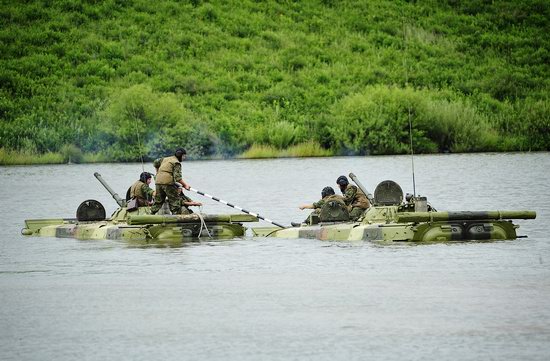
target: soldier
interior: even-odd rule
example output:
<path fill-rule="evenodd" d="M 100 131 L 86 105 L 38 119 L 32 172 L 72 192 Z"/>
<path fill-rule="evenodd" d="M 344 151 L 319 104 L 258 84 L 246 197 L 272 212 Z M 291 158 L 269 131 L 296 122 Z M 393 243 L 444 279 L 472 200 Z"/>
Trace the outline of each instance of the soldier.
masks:
<path fill-rule="evenodd" d="M 179 183 L 188 191 L 191 187 L 182 179 L 181 166 L 181 162 L 186 158 L 186 151 L 182 148 L 178 148 L 173 156 L 156 159 L 153 164 L 157 171 L 155 182 L 156 184 L 156 193 L 154 199 L 154 203 L 151 209 L 151 214 L 156 214 L 164 203 L 167 196 L 170 210 L 172 214 L 181 214 L 181 199 L 178 193 L 176 184 Z"/>
<path fill-rule="evenodd" d="M 148 206 L 152 204 L 152 200 L 155 193 L 149 186 L 152 180 L 152 174 L 147 172 L 142 172 L 138 181 L 135 182 L 128 190 L 126 198 L 127 201 L 133 198 L 137 198 L 137 206 Z"/>
<path fill-rule="evenodd" d="M 178 192 L 180 197 L 181 203 L 181 214 L 190 214 L 195 213 L 188 207 L 193 206 L 202 206 L 202 204 L 203 203 L 194 201 L 183 193 L 183 189 L 180 187 L 178 187 Z"/>
<path fill-rule="evenodd" d="M 314 209 L 314 210 L 303 223 L 308 223 L 312 215 L 319 215 L 324 204 L 331 201 L 335 201 L 345 206 L 342 196 L 336 195 L 333 188 L 328 186 L 323 189 L 321 193 L 322 199 L 317 202 L 310 204 L 303 205 L 299 207 L 301 210 L 308 209 Z M 291 222 L 291 226 L 299 226 L 299 223 Z"/>
<path fill-rule="evenodd" d="M 343 175 L 338 177 L 336 181 L 343 195 L 345 204 L 349 207 L 350 219 L 353 220 L 357 220 L 363 215 L 364 211 L 370 207 L 370 203 L 365 195 L 358 187 L 354 185 L 350 185 L 348 180 L 346 176 Z"/>

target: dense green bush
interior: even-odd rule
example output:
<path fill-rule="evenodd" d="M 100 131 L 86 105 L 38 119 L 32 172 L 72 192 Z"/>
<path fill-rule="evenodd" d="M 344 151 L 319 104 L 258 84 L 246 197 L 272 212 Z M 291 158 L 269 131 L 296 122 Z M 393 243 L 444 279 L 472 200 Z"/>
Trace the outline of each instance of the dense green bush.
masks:
<path fill-rule="evenodd" d="M 66 155 L 73 146 L 83 152 L 82 160 L 134 161 L 172 153 L 175 146 L 185 146 L 194 158 L 236 156 L 254 145 L 266 154 L 324 154 L 306 143 L 311 140 L 332 154 L 372 154 L 403 153 L 409 151 L 409 118 L 412 124 L 413 146 L 416 152 L 459 152 L 513 150 L 550 150 L 549 125 L 550 63 L 550 4 L 545 0 L 492 2 L 477 0 L 417 1 L 331 0 L 298 2 L 216 1 L 137 0 L 131 2 L 66 0 L 62 1 L 1 2 L 0 11 L 0 146 L 7 152 L 30 153 Z M 294 153 L 285 150 L 300 146 Z"/>
<path fill-rule="evenodd" d="M 366 89 L 363 93 L 351 95 L 335 106 L 333 112 L 336 125 L 331 130 L 331 134 L 344 153 L 375 154 L 395 154 L 410 152 L 410 137 L 412 133 L 413 150 L 417 153 L 436 152 L 454 152 L 500 150 L 498 143 L 499 137 L 496 130 L 492 129 L 487 116 L 468 103 L 452 94 L 425 90 L 415 90 L 411 88 L 403 88 L 375 86 Z"/>
<path fill-rule="evenodd" d="M 153 159 L 159 156 L 173 153 L 174 149 L 181 146 L 187 145 L 190 157 L 202 157 L 211 154 L 210 149 L 212 142 L 210 132 L 190 110 L 184 108 L 172 93 L 162 93 L 154 92 L 151 87 L 143 85 L 136 85 L 111 95 L 111 99 L 101 114 L 101 121 L 98 131 L 98 145 L 109 146 L 108 152 L 114 160 L 125 161 L 135 161 L 142 158 Z"/>
<path fill-rule="evenodd" d="M 80 163 L 83 161 L 84 157 L 82 151 L 77 147 L 73 144 L 66 144 L 61 148 L 60 152 L 63 158 L 63 161 L 67 163 Z"/>

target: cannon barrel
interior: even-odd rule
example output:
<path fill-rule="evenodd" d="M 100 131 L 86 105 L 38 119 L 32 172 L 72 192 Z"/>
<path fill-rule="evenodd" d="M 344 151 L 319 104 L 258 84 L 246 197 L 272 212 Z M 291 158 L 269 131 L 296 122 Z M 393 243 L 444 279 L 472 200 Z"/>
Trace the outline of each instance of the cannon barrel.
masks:
<path fill-rule="evenodd" d="M 406 212 L 397 214 L 397 222 L 420 222 L 443 221 L 476 220 L 491 220 L 514 219 L 536 219 L 536 211 L 455 211 L 453 212 Z"/>
<path fill-rule="evenodd" d="M 106 182 L 98 172 L 95 172 L 94 175 L 98 180 L 106 189 L 112 196 L 120 207 L 124 207 L 126 206 L 126 202 L 115 192 L 113 190 Z"/>
<path fill-rule="evenodd" d="M 365 194 L 371 205 L 374 205 L 374 199 L 373 195 L 369 192 L 368 191 L 353 173 L 349 173 L 349 177 L 355 182 L 361 191 Z"/>

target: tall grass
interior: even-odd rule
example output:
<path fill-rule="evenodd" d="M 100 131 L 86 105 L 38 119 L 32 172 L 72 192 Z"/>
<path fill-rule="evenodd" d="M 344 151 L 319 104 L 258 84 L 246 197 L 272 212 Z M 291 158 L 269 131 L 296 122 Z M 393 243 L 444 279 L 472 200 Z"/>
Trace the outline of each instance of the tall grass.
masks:
<path fill-rule="evenodd" d="M 239 158 L 253 159 L 254 158 L 273 158 L 296 157 L 325 157 L 335 155 L 332 151 L 322 148 L 316 141 L 310 141 L 302 143 L 282 149 L 281 149 L 268 145 L 262 145 L 254 144 L 247 150 L 240 155 Z"/>
<path fill-rule="evenodd" d="M 0 148 L 0 165 L 22 165 L 45 164 L 85 163 L 102 163 L 111 161 L 109 157 L 101 153 L 94 153 L 96 154 L 88 153 L 84 154 L 80 153 L 79 157 L 70 157 L 67 153 L 59 152 L 48 152 L 43 154 L 39 154 L 27 152 L 23 152 L 11 150 L 7 150 L 4 148 Z"/>
<path fill-rule="evenodd" d="M 240 155 L 239 154 L 239 158 L 249 159 L 270 158 L 278 158 L 281 153 L 281 151 L 270 145 L 265 145 L 253 144 L 251 147 Z"/>
<path fill-rule="evenodd" d="M 59 153 L 54 153 L 50 152 L 43 154 L 34 154 L 23 152 L 19 152 L 0 148 L 0 165 L 19 165 L 42 164 L 59 164 L 64 163 L 63 156 Z"/>

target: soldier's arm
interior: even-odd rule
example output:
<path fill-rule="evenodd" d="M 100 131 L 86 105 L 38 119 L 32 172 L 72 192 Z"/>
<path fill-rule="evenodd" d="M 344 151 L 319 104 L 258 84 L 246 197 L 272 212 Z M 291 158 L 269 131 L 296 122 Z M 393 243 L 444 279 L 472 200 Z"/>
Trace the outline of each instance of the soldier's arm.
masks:
<path fill-rule="evenodd" d="M 182 192 L 181 194 L 182 202 L 184 206 L 202 206 L 202 203 L 194 201 Z"/>
<path fill-rule="evenodd" d="M 317 202 L 313 203 L 313 207 L 314 209 L 318 209 L 323 208 L 321 207 L 325 204 L 325 200 L 323 199 L 322 199 Z"/>
<path fill-rule="evenodd" d="M 154 167 L 157 171 L 158 173 L 158 168 L 159 168 L 162 162 L 162 159 L 164 158 L 159 158 L 153 161 L 153 165 Z"/>
<path fill-rule="evenodd" d="M 202 206 L 202 203 L 201 202 L 191 201 L 185 201 L 182 203 L 186 206 Z"/>
<path fill-rule="evenodd" d="M 140 188 L 142 188 L 142 192 L 148 197 L 146 198 L 152 198 L 153 196 L 154 191 L 146 184 L 145 184 Z"/>
<path fill-rule="evenodd" d="M 177 163 L 178 164 L 175 164 L 173 172 L 174 181 L 175 183 L 179 183 L 187 190 L 191 189 L 190 188 L 190 187 L 182 178 L 181 168 L 181 164 Z"/>
<path fill-rule="evenodd" d="M 350 186 L 351 187 L 348 187 L 343 195 L 344 199 L 344 202 L 347 204 L 345 205 L 350 205 L 353 201 L 357 192 L 355 188 Z"/>
<path fill-rule="evenodd" d="M 155 193 L 147 184 L 145 184 L 141 186 L 142 193 L 146 196 L 145 197 L 146 201 L 150 204 L 152 204 L 152 203 Z"/>
<path fill-rule="evenodd" d="M 192 199 L 190 198 L 182 192 L 181 192 L 180 196 L 181 196 L 183 202 L 192 202 Z"/>

